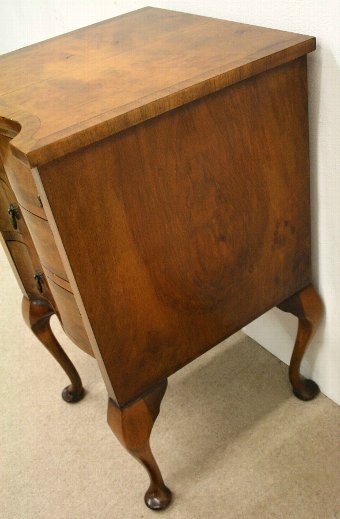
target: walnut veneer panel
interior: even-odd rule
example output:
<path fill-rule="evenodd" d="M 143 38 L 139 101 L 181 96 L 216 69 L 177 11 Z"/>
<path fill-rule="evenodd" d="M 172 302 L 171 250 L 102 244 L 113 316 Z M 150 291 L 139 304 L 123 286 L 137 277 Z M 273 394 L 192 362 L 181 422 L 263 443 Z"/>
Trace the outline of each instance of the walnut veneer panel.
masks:
<path fill-rule="evenodd" d="M 8 231 L 16 233 L 20 232 L 18 230 L 14 230 L 10 222 L 8 211 L 8 208 L 11 203 L 16 202 L 16 198 L 12 195 L 12 191 L 4 180 L 0 178 L 0 231 Z"/>
<path fill-rule="evenodd" d="M 93 356 L 93 354 L 90 343 L 83 324 L 82 319 L 73 294 L 55 282 L 56 278 L 54 278 L 45 270 L 50 289 L 53 295 L 63 328 L 66 334 L 72 339 L 75 344 L 87 353 Z"/>
<path fill-rule="evenodd" d="M 24 287 L 27 294 L 33 297 L 41 297 L 37 289 L 37 286 L 34 277 L 35 272 L 40 268 L 41 270 L 41 265 L 33 265 L 32 258 L 29 253 L 29 249 L 27 248 L 26 244 L 17 240 L 7 240 L 6 245 L 14 263 L 17 270 L 20 274 L 21 281 Z"/>
<path fill-rule="evenodd" d="M 310 283 L 310 239 L 306 59 L 300 58 L 120 133 L 97 144 L 40 168 L 40 177 L 118 402 L 124 404 L 290 295 Z M 69 193 L 77 193 L 77 203 L 69 204 Z"/>
<path fill-rule="evenodd" d="M 9 143 L 9 137 L 0 134 L 0 165 L 1 169 L 0 182 L 0 231 L 2 235 L 2 243 L 13 268 L 24 295 L 32 301 L 39 301 L 48 302 L 49 308 L 58 313 L 65 331 L 77 345 L 89 354 L 93 355 L 91 347 L 75 300 L 69 285 L 53 235 L 48 223 L 43 208 L 38 204 L 37 191 L 31 171 L 17 159 L 13 156 Z M 14 229 L 9 217 L 8 210 L 10 204 L 14 204 L 17 209 L 18 218 L 16 222 L 18 228 Z M 33 214 L 20 206 L 19 201 L 28 207 L 45 218 Z M 43 276 L 43 262 L 53 273 L 45 269 L 47 276 Z M 37 273 L 40 277 L 40 285 L 35 278 Z M 9 186 L 10 182 L 13 188 Z M 0 132 L 4 130 L 0 128 Z"/>
<path fill-rule="evenodd" d="M 53 273 L 64 280 L 68 279 L 58 250 L 56 246 L 55 240 L 48 221 L 33 214 L 21 207 L 21 211 L 32 237 L 36 249 L 42 264 Z"/>
<path fill-rule="evenodd" d="M 42 218 L 46 219 L 45 211 L 42 207 L 41 203 L 34 180 L 32 176 L 31 169 L 25 165 L 13 155 L 12 150 L 7 139 L 0 135 L 0 153 L 2 165 L 6 180 L 15 192 L 16 197 L 18 201 L 24 208 Z"/>
<path fill-rule="evenodd" d="M 147 8 L 28 47 L 0 57 L 0 154 L 4 168 L 0 163 L 0 237 L 23 291 L 23 315 L 27 324 L 68 375 L 70 383 L 61 394 L 66 402 L 77 402 L 85 395 L 80 376 L 51 331 L 49 320 L 54 313 L 60 316 L 65 330 L 79 347 L 96 357 L 108 391 L 108 423 L 120 442 L 147 468 L 151 483 L 143 498 L 152 510 L 166 509 L 172 499 L 150 447 L 149 438 L 167 386 L 167 377 L 275 305 L 298 318 L 299 324 L 288 373 L 294 394 L 302 400 L 312 400 L 320 391 L 316 383 L 301 376 L 299 365 L 323 314 L 323 305 L 311 282 L 311 257 L 306 54 L 316 48 L 313 37 L 159 9 Z M 11 230 L 5 215 L 13 198 L 14 207 L 9 207 Z"/>
<path fill-rule="evenodd" d="M 12 144 L 23 159 L 27 157 L 32 166 L 40 164 L 180 105 L 305 54 L 315 49 L 315 39 L 309 36 L 148 7 L 17 51 L 0 57 L 0 116 L 17 121 L 23 128 Z"/>

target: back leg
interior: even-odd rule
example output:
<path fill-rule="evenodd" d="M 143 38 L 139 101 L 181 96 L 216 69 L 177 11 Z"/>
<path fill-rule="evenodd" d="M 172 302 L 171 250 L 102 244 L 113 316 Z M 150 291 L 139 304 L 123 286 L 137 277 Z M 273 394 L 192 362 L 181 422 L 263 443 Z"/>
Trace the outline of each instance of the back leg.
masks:
<path fill-rule="evenodd" d="M 309 379 L 305 379 L 300 373 L 300 367 L 302 359 L 311 339 L 316 331 L 323 314 L 323 305 L 319 295 L 314 288 L 313 285 L 309 285 L 280 304 L 277 308 L 295 315 L 299 321 L 297 335 L 293 351 L 289 368 L 289 377 L 293 388 L 293 392 L 300 400 L 312 400 L 319 392 L 319 387 L 315 382 Z"/>

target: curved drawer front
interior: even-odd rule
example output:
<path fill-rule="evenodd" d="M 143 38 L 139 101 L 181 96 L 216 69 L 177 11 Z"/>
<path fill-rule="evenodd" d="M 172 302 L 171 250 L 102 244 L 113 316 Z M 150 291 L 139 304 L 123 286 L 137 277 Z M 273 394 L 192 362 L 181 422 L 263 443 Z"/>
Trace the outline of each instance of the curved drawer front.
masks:
<path fill-rule="evenodd" d="M 41 262 L 48 270 L 65 280 L 68 279 L 65 271 L 51 230 L 48 221 L 41 218 L 33 214 L 21 207 L 20 209 L 23 215 L 30 232 Z"/>
<path fill-rule="evenodd" d="M 12 191 L 6 183 L 1 177 L 0 180 L 0 231 L 18 231 L 18 229 L 14 229 L 13 225 L 11 222 L 8 210 L 11 204 L 13 205 L 17 205 L 16 199 Z"/>
<path fill-rule="evenodd" d="M 9 140 L 1 136 L 0 143 L 0 156 L 2 160 L 4 169 L 6 172 L 8 180 L 20 204 L 29 211 L 43 218 L 47 219 L 46 215 L 41 203 L 30 169 L 23 164 L 17 158 L 13 156 L 9 147 Z"/>
<path fill-rule="evenodd" d="M 6 245 L 18 272 L 22 283 L 28 295 L 35 297 L 33 298 L 48 297 L 49 295 L 48 287 L 44 281 L 44 276 L 40 281 L 39 286 L 35 278 L 36 274 L 42 275 L 40 266 L 34 266 L 31 259 L 27 246 L 22 242 L 14 240 L 7 240 Z"/>
<path fill-rule="evenodd" d="M 48 271 L 44 269 L 48 282 L 51 291 L 57 306 L 63 328 L 66 334 L 72 339 L 74 343 L 84 351 L 94 357 L 92 350 L 85 328 L 74 297 L 73 293 L 63 288 L 55 282 L 56 278 L 54 275 L 52 280 L 52 277 Z M 64 287 L 66 282 L 62 281 Z"/>
<path fill-rule="evenodd" d="M 5 148 L 7 145 L 7 143 L 8 139 L 0 133 L 0 179 L 5 180 L 7 179 L 7 176 L 4 167 L 3 163 L 4 153 Z"/>
<path fill-rule="evenodd" d="M 2 132 L 2 128 L 0 126 L 0 179 L 4 180 L 8 179 L 5 171 L 4 164 L 5 155 L 7 154 L 9 139 L 9 137 L 1 133 Z"/>

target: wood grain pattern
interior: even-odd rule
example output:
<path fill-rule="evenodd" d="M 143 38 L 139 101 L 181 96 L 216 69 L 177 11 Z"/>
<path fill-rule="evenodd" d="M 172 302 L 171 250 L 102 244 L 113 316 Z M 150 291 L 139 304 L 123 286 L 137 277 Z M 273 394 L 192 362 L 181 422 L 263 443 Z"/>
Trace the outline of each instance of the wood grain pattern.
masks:
<path fill-rule="evenodd" d="M 6 241 L 6 245 L 10 253 L 17 270 L 20 272 L 20 277 L 23 284 L 28 295 L 33 298 L 36 297 L 42 297 L 42 294 L 38 294 L 37 286 L 34 277 L 35 272 L 39 271 L 40 265 L 34 265 L 30 256 L 29 251 L 25 243 L 15 240 L 9 240 L 11 241 Z M 45 286 L 43 292 L 47 290 Z"/>
<path fill-rule="evenodd" d="M 10 147 L 10 140 L 16 134 L 16 130 L 7 127 L 3 119 L 0 123 L 0 187 L 1 191 L 0 196 L 0 230 L 2 233 L 2 241 L 6 254 L 11 257 L 11 262 L 15 267 L 15 272 L 20 285 L 23 290 L 25 296 L 32 297 L 44 298 L 49 301 L 50 306 L 54 307 L 54 300 L 47 283 L 45 283 L 43 294 L 37 292 L 37 287 L 33 277 L 35 272 L 42 272 L 42 268 L 41 263 L 35 248 L 20 207 L 17 195 L 18 190 L 21 195 L 21 189 L 16 181 L 13 186 L 16 191 L 16 194 L 12 188 L 7 173 L 8 171 L 11 175 L 14 169 L 18 166 L 19 177 L 23 170 L 22 164 L 17 160 L 12 160 L 12 155 Z M 17 229 L 13 229 L 8 214 L 8 208 L 10 204 L 14 204 L 18 208 L 18 212 L 20 217 L 17 221 Z M 25 172 L 23 186 L 26 186 L 25 178 L 27 178 L 27 172 Z M 30 186 L 34 182 L 31 174 Z"/>
<path fill-rule="evenodd" d="M 11 145 L 23 159 L 28 157 L 31 166 L 39 165 L 126 128 L 244 79 L 299 57 L 315 49 L 315 39 L 307 36 L 188 14 L 149 7 L 16 51 L 0 57 L 0 115 L 18 122 L 22 129 Z"/>
<path fill-rule="evenodd" d="M 42 218 L 47 219 L 44 210 L 38 197 L 38 193 L 32 176 L 30 168 L 25 165 L 13 155 L 10 145 L 10 138 L 0 134 L 0 154 L 3 171 L 3 180 L 10 184 L 11 188 L 15 193 L 16 198 L 23 207 L 32 213 Z"/>
<path fill-rule="evenodd" d="M 306 58 L 300 59 L 262 74 L 114 136 L 109 139 L 40 168 L 40 177 L 98 345 L 120 406 L 135 398 L 153 384 L 172 373 L 285 298 L 310 283 L 310 238 Z M 78 192 L 77 205 L 70 208 L 68 197 L 70 192 Z"/>
<path fill-rule="evenodd" d="M 56 304 L 57 312 L 65 332 L 77 346 L 90 355 L 93 356 L 92 349 L 77 305 L 73 293 L 56 283 L 57 277 L 53 276 L 44 268 L 44 272 L 48 281 L 49 287 L 53 295 L 54 300 Z M 58 281 L 64 282 L 61 279 Z"/>
<path fill-rule="evenodd" d="M 38 291 L 36 282 L 33 276 L 38 272 L 42 272 L 42 267 L 23 216 L 17 197 L 13 190 L 10 186 L 6 171 L 8 164 L 6 157 L 10 156 L 9 147 L 9 137 L 1 133 L 4 130 L 0 128 L 0 162 L 1 167 L 0 186 L 0 231 L 2 234 L 2 242 L 5 250 L 13 266 L 20 285 L 25 296 L 32 298 L 46 298 L 51 306 L 54 306 L 53 298 L 47 283 L 44 283 L 42 294 Z M 12 205 L 16 207 L 18 216 L 17 222 L 17 228 L 13 228 L 9 218 L 8 209 Z"/>
<path fill-rule="evenodd" d="M 62 392 L 65 401 L 77 401 L 84 395 L 80 377 L 49 329 L 49 319 L 54 312 L 60 317 L 65 331 L 83 350 L 96 357 L 108 390 L 108 423 L 120 442 L 149 471 L 150 485 L 144 501 L 153 510 L 165 509 L 172 499 L 148 443 L 165 392 L 168 376 L 275 305 L 299 317 L 299 328 L 289 371 L 294 393 L 303 400 L 312 399 L 319 389 L 315 383 L 300 376 L 300 362 L 322 313 L 321 301 L 311 284 L 311 264 L 306 54 L 316 47 L 312 37 L 159 9 L 146 8 L 0 57 L 0 217 L 1 238 L 24 291 L 23 310 L 26 322 L 69 375 L 72 383 Z M 39 294 L 32 278 L 37 269 L 44 271 L 43 294 Z M 15 204 L 11 210 L 13 230 L 6 219 L 7 204 Z"/>
<path fill-rule="evenodd" d="M 10 204 L 16 203 L 16 199 L 13 195 L 12 191 L 4 180 L 0 178 L 0 231 L 8 231 L 13 232 L 17 234 L 19 233 L 19 229 L 13 229 L 9 216 L 8 211 Z"/>
<path fill-rule="evenodd" d="M 85 351 L 92 355 L 92 351 L 77 307 L 73 295 L 66 291 L 53 290 L 57 296 L 61 312 L 58 311 L 50 287 L 53 282 L 42 276 L 42 283 L 39 288 L 34 276 L 38 273 L 42 275 L 43 269 L 26 224 L 23 212 L 37 221 L 43 222 L 43 226 L 48 228 L 46 243 L 44 232 L 34 230 L 34 234 L 42 241 L 41 247 L 47 254 L 49 250 L 48 243 L 51 242 L 52 256 L 54 252 L 59 259 L 59 254 L 54 244 L 54 240 L 49 230 L 47 221 L 20 208 L 16 193 L 18 193 L 21 200 L 29 207 L 34 206 L 31 202 L 35 197 L 36 190 L 31 172 L 13 157 L 9 145 L 9 140 L 14 134 L 10 128 L 0 127 L 0 221 L 1 241 L 17 279 L 24 296 L 22 306 L 24 319 L 33 332 L 60 364 L 71 379 L 71 385 L 64 389 L 62 395 L 63 399 L 68 402 L 75 402 L 83 398 L 84 392 L 78 373 L 52 333 L 49 323 L 50 317 L 56 312 L 61 319 L 63 326 L 73 334 L 72 339 Z M 17 229 L 13 229 L 10 225 L 7 210 L 9 204 L 15 204 L 18 208 L 20 216 Z M 13 182 L 15 193 L 9 185 L 9 179 L 7 173 Z M 38 214 L 45 214 L 38 210 Z"/>
<path fill-rule="evenodd" d="M 48 221 L 33 214 L 21 207 L 20 209 L 33 240 L 33 242 L 38 253 L 42 265 L 47 267 L 47 269 L 54 273 L 59 277 L 67 281 L 67 277 L 64 266 L 61 259 Z"/>

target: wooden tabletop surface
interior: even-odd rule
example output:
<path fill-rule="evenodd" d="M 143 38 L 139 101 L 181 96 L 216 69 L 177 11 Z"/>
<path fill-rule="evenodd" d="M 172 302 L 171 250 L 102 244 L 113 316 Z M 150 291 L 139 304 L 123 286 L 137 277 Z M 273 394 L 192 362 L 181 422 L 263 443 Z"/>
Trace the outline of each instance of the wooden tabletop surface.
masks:
<path fill-rule="evenodd" d="M 10 119 L 18 122 L 22 130 L 12 142 L 17 154 L 26 154 L 31 166 L 39 165 L 150 118 L 239 81 L 294 59 L 315 49 L 315 38 L 297 34 L 167 10 L 146 7 L 142 9 L 0 56 L 0 125 L 11 124 Z"/>

